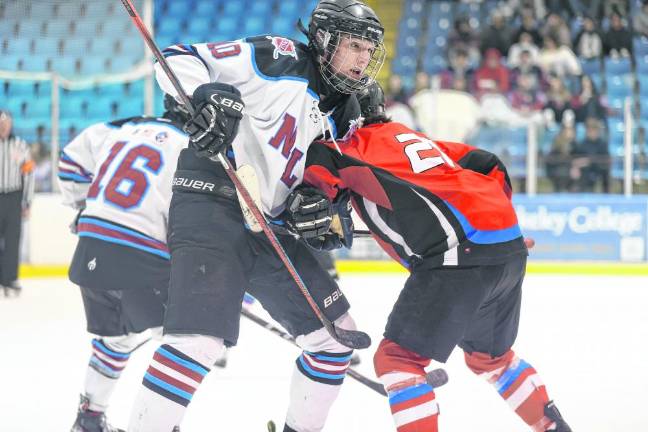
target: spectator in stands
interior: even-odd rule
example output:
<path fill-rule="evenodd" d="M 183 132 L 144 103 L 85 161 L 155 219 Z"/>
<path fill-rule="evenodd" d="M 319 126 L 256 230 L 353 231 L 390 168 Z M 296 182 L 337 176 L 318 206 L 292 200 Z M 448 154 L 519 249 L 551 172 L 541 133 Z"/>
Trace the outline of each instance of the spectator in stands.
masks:
<path fill-rule="evenodd" d="M 485 53 L 481 67 L 475 73 L 473 79 L 473 87 L 478 98 L 487 93 L 492 93 L 505 95 L 509 92 L 510 86 L 510 72 L 501 62 L 501 54 L 496 48 L 489 48 Z"/>
<path fill-rule="evenodd" d="M 523 73 L 518 76 L 517 85 L 510 95 L 510 101 L 512 108 L 516 110 L 523 118 L 530 118 L 536 114 L 544 107 L 545 103 L 544 96 L 534 85 L 536 78 L 531 74 Z"/>
<path fill-rule="evenodd" d="M 580 18 L 589 17 L 597 21 L 599 21 L 602 17 L 602 8 L 603 0 L 568 0 L 568 4 L 573 17 L 578 17 Z"/>
<path fill-rule="evenodd" d="M 578 178 L 578 192 L 594 192 L 596 185 L 600 179 L 603 193 L 609 193 L 609 187 L 610 158 L 607 140 L 604 137 L 603 129 L 599 119 L 591 117 L 586 120 L 586 134 L 585 138 L 582 142 L 578 143 L 574 152 L 574 159 L 572 168 L 574 177 Z"/>
<path fill-rule="evenodd" d="M 571 167 L 573 154 L 576 146 L 575 137 L 575 131 L 573 127 L 568 125 L 563 125 L 554 139 L 550 150 L 545 159 L 545 164 L 547 177 L 552 184 L 554 192 L 567 192 L 573 189 L 574 180 L 572 178 L 572 171 Z"/>
<path fill-rule="evenodd" d="M 495 9 L 491 14 L 491 24 L 482 31 L 480 35 L 480 51 L 484 56 L 488 50 L 494 48 L 503 56 L 507 57 L 512 38 L 512 31 L 506 23 L 502 14 L 499 10 Z"/>
<path fill-rule="evenodd" d="M 603 43 L 601 35 L 598 30 L 595 21 L 590 17 L 585 17 L 583 20 L 583 25 L 581 30 L 575 39 L 574 44 L 575 53 L 582 59 L 588 60 L 602 57 L 603 51 Z"/>
<path fill-rule="evenodd" d="M 641 7 L 638 11 L 635 11 L 633 19 L 633 29 L 636 35 L 648 37 L 648 0 L 643 0 Z"/>
<path fill-rule="evenodd" d="M 42 139 L 32 143 L 30 149 L 32 158 L 35 164 L 33 175 L 34 178 L 35 192 L 52 192 L 52 168 L 50 152 L 44 144 Z"/>
<path fill-rule="evenodd" d="M 543 44 L 547 37 L 553 38 L 556 42 L 556 46 L 562 46 L 571 47 L 571 33 L 569 27 L 563 18 L 559 13 L 552 12 L 548 14 L 545 24 L 541 31 L 543 38 Z"/>
<path fill-rule="evenodd" d="M 450 89 L 455 88 L 455 80 L 461 80 L 467 83 L 471 82 L 474 72 L 473 68 L 471 67 L 467 52 L 462 49 L 458 49 L 450 60 L 450 63 L 447 69 L 441 72 L 440 77 L 440 85 L 442 89 Z"/>
<path fill-rule="evenodd" d="M 458 52 L 467 53 L 469 63 L 474 65 L 479 64 L 480 59 L 479 44 L 479 40 L 478 36 L 470 25 L 467 17 L 463 16 L 457 18 L 454 23 L 454 27 L 450 32 L 447 39 L 448 47 L 447 57 L 449 62 L 452 63 Z"/>
<path fill-rule="evenodd" d="M 519 42 L 523 33 L 527 33 L 531 36 L 533 44 L 539 47 L 542 43 L 542 36 L 538 28 L 537 22 L 532 11 L 527 9 L 522 11 L 521 16 L 521 26 L 517 30 L 513 36 L 513 42 Z"/>
<path fill-rule="evenodd" d="M 571 106 L 575 114 L 575 121 L 578 123 L 584 123 L 589 118 L 594 118 L 599 120 L 603 125 L 607 124 L 608 111 L 604 99 L 599 93 L 594 83 L 590 77 L 584 74 L 580 78 L 580 92 L 571 99 Z"/>
<path fill-rule="evenodd" d="M 523 74 L 529 76 L 533 79 L 532 86 L 535 91 L 544 91 L 547 86 L 543 73 L 539 66 L 533 61 L 531 52 L 523 49 L 520 54 L 519 62 L 518 66 L 513 69 L 511 73 L 511 83 L 513 88 L 517 88 L 519 77 Z"/>
<path fill-rule="evenodd" d="M 538 57 L 538 64 L 546 75 L 553 74 L 561 78 L 571 75 L 573 76 L 580 75 L 582 71 L 580 63 L 573 51 L 566 45 L 559 45 L 558 40 L 552 36 L 545 36 L 542 48 Z"/>
<path fill-rule="evenodd" d="M 427 90 L 430 89 L 430 77 L 427 73 L 423 71 L 420 71 L 416 73 L 415 78 L 415 84 L 414 93 L 416 93 L 423 90 Z"/>
<path fill-rule="evenodd" d="M 509 68 L 516 68 L 520 63 L 520 57 L 522 52 L 525 51 L 530 55 L 532 63 L 536 63 L 539 52 L 539 48 L 533 41 L 532 36 L 528 33 L 522 32 L 517 43 L 514 44 L 510 47 L 507 61 Z"/>
<path fill-rule="evenodd" d="M 630 8 L 629 0 L 604 0 L 604 8 L 603 12 L 605 17 L 610 17 L 614 14 L 618 14 L 622 17 L 626 17 L 629 16 Z"/>
<path fill-rule="evenodd" d="M 547 125 L 562 124 L 573 125 L 575 116 L 570 104 L 571 95 L 562 78 L 556 75 L 551 75 L 549 79 L 549 89 L 547 95 L 547 102 L 544 108 L 545 117 Z"/>
<path fill-rule="evenodd" d="M 614 12 L 610 18 L 610 27 L 603 37 L 604 51 L 605 55 L 613 58 L 628 57 L 632 57 L 633 50 L 632 33 L 626 26 L 621 15 Z"/>
<path fill-rule="evenodd" d="M 388 80 L 385 96 L 386 104 L 393 103 L 398 103 L 407 104 L 410 96 L 406 90 L 403 86 L 402 79 L 399 74 L 391 74 Z"/>
<path fill-rule="evenodd" d="M 12 128 L 13 124 L 11 115 L 6 111 L 0 110 L 0 243 L 2 247 L 0 251 L 0 289 L 4 289 L 5 295 L 11 292 L 15 294 L 20 293 L 21 288 L 18 283 L 19 249 L 22 224 L 22 218 L 28 217 L 33 193 L 33 164 L 27 143 L 13 134 Z"/>

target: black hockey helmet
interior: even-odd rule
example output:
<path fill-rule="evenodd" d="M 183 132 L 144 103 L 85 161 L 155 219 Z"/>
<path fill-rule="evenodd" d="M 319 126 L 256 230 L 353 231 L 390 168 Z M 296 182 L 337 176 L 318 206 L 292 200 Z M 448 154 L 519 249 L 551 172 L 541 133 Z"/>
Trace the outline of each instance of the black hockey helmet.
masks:
<path fill-rule="evenodd" d="M 298 24 L 307 37 L 311 46 L 315 51 L 319 60 L 321 73 L 325 81 L 340 93 L 354 93 L 371 85 L 383 64 L 385 58 L 384 35 L 384 29 L 379 19 L 373 10 L 363 2 L 356 0 L 320 0 L 311 15 L 307 32 L 300 21 Z M 335 69 L 331 63 L 339 46 L 340 40 L 345 39 L 358 39 L 371 42 L 374 47 L 368 64 L 359 78 L 352 78 Z"/>
<path fill-rule="evenodd" d="M 370 86 L 357 93 L 356 96 L 360 105 L 361 113 L 362 117 L 368 118 L 383 115 L 385 115 L 385 104 L 384 91 L 378 82 L 374 81 Z"/>
<path fill-rule="evenodd" d="M 168 94 L 165 94 L 164 99 L 164 105 L 165 111 L 163 117 L 183 125 L 192 117 L 189 112 L 183 104 L 177 102 L 175 98 Z"/>

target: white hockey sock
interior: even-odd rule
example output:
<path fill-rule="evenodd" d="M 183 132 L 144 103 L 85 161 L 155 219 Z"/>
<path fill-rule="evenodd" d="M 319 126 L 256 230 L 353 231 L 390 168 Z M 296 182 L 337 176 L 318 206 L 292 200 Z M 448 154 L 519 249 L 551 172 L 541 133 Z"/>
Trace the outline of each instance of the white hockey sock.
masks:
<path fill-rule="evenodd" d="M 93 339 L 92 344 L 93 352 L 90 359 L 86 375 L 85 386 L 85 394 L 89 400 L 88 410 L 104 412 L 107 409 L 109 401 L 120 376 L 128 361 L 130 353 L 120 352 L 112 349 L 101 339 Z"/>
<path fill-rule="evenodd" d="M 190 335 L 175 336 L 171 335 L 164 335 L 164 343 L 156 351 L 142 382 L 143 386 L 138 395 L 132 410 L 128 430 L 130 432 L 150 432 L 171 431 L 175 426 L 180 424 L 187 408 L 196 390 L 210 369 L 207 365 L 212 365 L 214 360 L 221 354 L 224 347 L 222 340 L 206 336 Z"/>
<path fill-rule="evenodd" d="M 330 409 L 337 397 L 341 388 L 341 384 L 351 357 L 350 353 L 338 354 L 339 358 L 330 357 L 337 354 L 322 353 L 304 353 L 297 360 L 291 381 L 290 396 L 290 403 L 286 419 L 286 424 L 298 432 L 317 432 L 323 429 Z M 330 371 L 322 367 L 336 369 Z"/>

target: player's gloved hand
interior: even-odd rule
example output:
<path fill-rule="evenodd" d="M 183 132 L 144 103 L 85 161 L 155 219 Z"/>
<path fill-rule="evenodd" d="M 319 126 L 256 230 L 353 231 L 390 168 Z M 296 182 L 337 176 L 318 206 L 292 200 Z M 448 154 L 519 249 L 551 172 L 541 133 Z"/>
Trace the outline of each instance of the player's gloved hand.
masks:
<path fill-rule="evenodd" d="M 319 189 L 301 184 L 288 196 L 286 203 L 286 209 L 283 217 L 289 230 L 305 240 L 316 238 L 324 235 L 329 232 L 332 219 L 332 205 L 330 199 Z"/>
<path fill-rule="evenodd" d="M 351 248 L 353 240 L 353 221 L 351 215 L 351 206 L 349 192 L 343 192 L 332 205 L 333 217 L 330 228 L 330 231 L 316 237 L 304 239 L 307 245 L 316 250 L 321 251 L 329 251 L 343 247 Z"/>
<path fill-rule="evenodd" d="M 243 116 L 244 105 L 239 90 L 228 84 L 215 82 L 199 86 L 193 93 L 193 100 L 196 107 L 196 111 L 190 120 L 185 124 L 183 129 L 190 136 L 190 146 L 195 149 L 198 156 L 205 157 L 212 157 L 231 144 L 237 135 L 239 124 Z"/>

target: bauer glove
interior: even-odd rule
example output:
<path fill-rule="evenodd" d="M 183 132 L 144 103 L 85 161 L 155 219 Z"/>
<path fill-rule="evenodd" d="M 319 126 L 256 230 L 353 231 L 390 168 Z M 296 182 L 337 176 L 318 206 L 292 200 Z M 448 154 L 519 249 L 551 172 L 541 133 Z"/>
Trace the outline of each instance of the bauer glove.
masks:
<path fill-rule="evenodd" d="M 228 84 L 215 82 L 199 86 L 193 93 L 193 100 L 196 107 L 196 111 L 189 121 L 185 124 L 183 129 L 190 136 L 190 147 L 194 148 L 198 156 L 205 157 L 212 157 L 231 144 L 237 135 L 239 124 L 243 116 L 244 105 L 239 90 Z"/>

